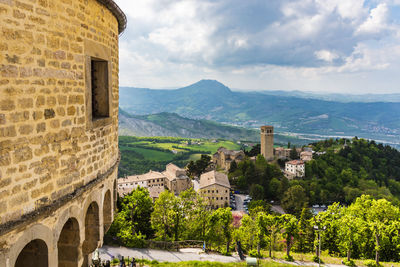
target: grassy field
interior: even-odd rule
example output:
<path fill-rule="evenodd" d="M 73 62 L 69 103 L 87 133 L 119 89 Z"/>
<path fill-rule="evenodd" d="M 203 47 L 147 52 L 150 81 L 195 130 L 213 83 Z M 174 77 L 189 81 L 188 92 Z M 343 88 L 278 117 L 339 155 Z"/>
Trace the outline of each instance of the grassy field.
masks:
<path fill-rule="evenodd" d="M 241 145 L 231 141 L 223 140 L 191 139 L 187 138 L 165 137 L 142 137 L 120 136 L 119 141 L 119 145 L 121 153 L 121 161 L 119 169 L 119 177 L 127 175 L 140 174 L 148 172 L 149 170 L 160 171 L 164 170 L 165 166 L 166 165 L 171 162 L 183 168 L 190 160 L 198 160 L 201 156 L 201 154 L 206 154 L 211 155 L 216 152 L 219 147 L 224 147 L 228 149 L 237 150 L 241 149 Z"/>

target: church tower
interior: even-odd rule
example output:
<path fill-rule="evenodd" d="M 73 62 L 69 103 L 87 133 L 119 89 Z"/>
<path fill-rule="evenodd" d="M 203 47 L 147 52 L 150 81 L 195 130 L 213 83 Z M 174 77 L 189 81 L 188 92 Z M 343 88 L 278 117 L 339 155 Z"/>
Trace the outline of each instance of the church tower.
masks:
<path fill-rule="evenodd" d="M 274 157 L 273 152 L 273 147 L 274 143 L 273 138 L 273 126 L 261 126 L 261 153 L 267 161 L 273 160 Z"/>

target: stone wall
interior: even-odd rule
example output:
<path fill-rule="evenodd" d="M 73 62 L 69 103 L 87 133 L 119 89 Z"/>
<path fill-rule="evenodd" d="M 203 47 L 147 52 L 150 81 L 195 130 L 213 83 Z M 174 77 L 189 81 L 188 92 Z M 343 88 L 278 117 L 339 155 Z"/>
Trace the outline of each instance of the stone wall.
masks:
<path fill-rule="evenodd" d="M 104 172 L 114 164 L 118 156 L 117 114 L 118 110 L 118 24 L 115 18 L 106 8 L 95 1 L 47 0 L 26 0 L 22 1 L 2 0 L 0 4 L 0 130 L 0 224 L 16 218 L 75 190 L 96 177 L 98 173 Z M 87 51 L 96 50 L 95 46 L 106 51 L 112 64 L 112 100 L 111 120 L 100 127 L 90 127 L 85 104 L 87 85 L 85 78 L 85 63 L 87 59 Z"/>
<path fill-rule="evenodd" d="M 208 204 L 209 205 L 214 208 L 221 208 L 226 206 L 229 207 L 230 203 L 230 189 L 226 187 L 216 184 L 214 184 L 200 189 L 200 193 L 203 198 Z"/>
<path fill-rule="evenodd" d="M 88 199 L 93 193 L 99 194 L 95 201 L 99 211 L 99 227 L 103 225 L 103 199 L 108 189 L 112 204 L 115 202 L 115 184 L 119 153 L 118 153 L 118 20 L 106 7 L 95 0 L 0 0 L 0 266 L 13 266 L 15 253 L 22 249 L 24 243 L 35 236 L 45 241 L 48 249 L 50 266 L 58 266 L 50 263 L 57 259 L 57 253 L 50 254 L 57 249 L 57 240 L 54 238 L 63 226 L 58 225 L 65 217 L 60 217 L 73 212 L 80 229 L 80 247 L 85 240 L 85 214 L 89 204 Z M 108 67 L 107 77 L 109 116 L 94 120 L 91 115 L 91 61 L 94 58 L 105 61 Z M 25 236 L 32 231 L 32 227 L 38 227 L 46 232 Z M 107 221 L 113 216 L 108 214 Z M 3 265 L 3 260 L 8 262 L 7 265 Z M 82 261 L 82 252 L 78 261 Z M 100 238 L 105 231 L 100 231 Z M 19 241 L 22 248 L 16 245 Z"/>

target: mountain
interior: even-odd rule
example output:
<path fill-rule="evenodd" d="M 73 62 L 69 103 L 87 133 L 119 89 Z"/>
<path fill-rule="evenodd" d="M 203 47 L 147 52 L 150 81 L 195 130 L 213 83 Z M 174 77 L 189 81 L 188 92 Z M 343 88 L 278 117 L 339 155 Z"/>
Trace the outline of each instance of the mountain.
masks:
<path fill-rule="evenodd" d="M 259 131 L 255 130 L 231 126 L 204 120 L 197 120 L 185 118 L 173 113 L 169 113 L 165 112 L 157 114 L 134 116 L 120 109 L 119 116 L 119 131 L 120 135 L 145 136 L 168 136 L 175 137 L 216 139 L 221 138 L 231 140 L 236 140 L 259 141 L 260 135 Z"/>
<path fill-rule="evenodd" d="M 387 141 L 388 140 L 396 140 L 400 130 L 400 103 L 376 102 L 369 103 L 353 102 L 347 103 L 306 98 L 274 95 L 269 95 L 264 92 L 238 92 L 232 91 L 227 87 L 215 80 L 203 80 L 183 88 L 172 90 L 155 90 L 140 88 L 120 87 L 120 107 L 128 113 L 138 115 L 167 112 L 175 113 L 186 118 L 211 120 L 223 123 L 254 128 L 264 124 L 274 125 L 277 131 L 310 134 L 339 136 L 359 136 Z"/>

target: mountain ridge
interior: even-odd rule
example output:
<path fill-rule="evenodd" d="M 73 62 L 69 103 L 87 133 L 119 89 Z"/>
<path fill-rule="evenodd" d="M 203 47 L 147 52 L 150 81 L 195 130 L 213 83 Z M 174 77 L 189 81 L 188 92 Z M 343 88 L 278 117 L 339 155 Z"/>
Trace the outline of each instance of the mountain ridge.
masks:
<path fill-rule="evenodd" d="M 348 103 L 296 97 L 269 95 L 257 92 L 238 92 L 232 90 L 215 80 L 203 80 L 196 83 L 179 89 L 169 90 L 140 89 L 120 87 L 120 107 L 131 114 L 138 115 L 166 112 L 171 112 L 190 119 L 203 119 L 250 128 L 257 128 L 261 125 L 266 124 L 274 125 L 277 131 L 313 134 L 333 135 L 364 136 L 371 138 L 393 138 L 400 133 L 400 116 L 393 116 L 400 113 L 400 103 L 385 102 L 365 103 Z"/>

